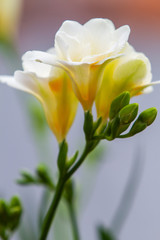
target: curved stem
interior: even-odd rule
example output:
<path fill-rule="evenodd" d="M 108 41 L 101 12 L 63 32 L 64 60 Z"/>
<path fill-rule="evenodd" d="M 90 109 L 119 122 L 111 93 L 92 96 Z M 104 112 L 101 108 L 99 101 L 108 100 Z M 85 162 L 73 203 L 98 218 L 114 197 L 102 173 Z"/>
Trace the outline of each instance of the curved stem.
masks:
<path fill-rule="evenodd" d="M 77 221 L 75 213 L 74 207 L 72 202 L 67 202 L 68 204 L 68 208 L 71 221 L 73 235 L 73 239 L 76 240 L 80 240 L 79 232 L 78 227 Z"/>

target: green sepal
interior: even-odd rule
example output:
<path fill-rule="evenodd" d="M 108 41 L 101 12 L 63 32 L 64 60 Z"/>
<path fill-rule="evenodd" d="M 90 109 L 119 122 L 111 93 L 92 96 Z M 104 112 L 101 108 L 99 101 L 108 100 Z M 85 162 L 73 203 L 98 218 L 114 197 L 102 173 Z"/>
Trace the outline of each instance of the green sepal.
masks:
<path fill-rule="evenodd" d="M 111 135 L 111 140 L 115 139 L 117 136 L 119 131 L 120 125 L 120 119 L 121 118 L 117 117 L 116 118 L 115 117 L 111 123 L 111 134 L 110 137 Z"/>
<path fill-rule="evenodd" d="M 93 123 L 92 135 L 94 135 L 94 134 L 102 122 L 102 117 L 100 117 L 97 119 L 98 120 Z"/>
<path fill-rule="evenodd" d="M 88 112 L 85 112 L 85 116 L 83 129 L 85 134 L 86 140 L 87 140 L 91 139 L 93 131 L 93 117 L 90 111 L 86 111 Z"/>
<path fill-rule="evenodd" d="M 129 104 L 121 109 L 118 115 L 120 119 L 120 124 L 123 125 L 131 123 L 136 117 L 138 113 L 138 104 L 136 103 L 131 103 L 133 104 Z"/>
<path fill-rule="evenodd" d="M 74 155 L 66 162 L 66 168 L 69 169 L 75 162 L 78 156 L 79 152 L 80 151 L 76 151 Z"/>
<path fill-rule="evenodd" d="M 113 235 L 110 230 L 106 229 L 102 226 L 99 226 L 97 230 L 98 230 L 98 232 L 99 240 L 116 240 L 114 236 Z"/>
<path fill-rule="evenodd" d="M 121 93 L 121 94 L 112 101 L 110 108 L 109 116 L 110 120 L 111 120 L 116 117 L 116 116 L 120 110 L 124 107 L 129 104 L 130 100 L 130 93 L 126 91 L 126 92 Z"/>
<path fill-rule="evenodd" d="M 63 141 L 60 145 L 60 147 L 58 157 L 57 163 L 58 165 L 59 171 L 62 173 L 66 166 L 67 157 L 68 149 L 68 145 L 66 141 L 64 139 Z"/>

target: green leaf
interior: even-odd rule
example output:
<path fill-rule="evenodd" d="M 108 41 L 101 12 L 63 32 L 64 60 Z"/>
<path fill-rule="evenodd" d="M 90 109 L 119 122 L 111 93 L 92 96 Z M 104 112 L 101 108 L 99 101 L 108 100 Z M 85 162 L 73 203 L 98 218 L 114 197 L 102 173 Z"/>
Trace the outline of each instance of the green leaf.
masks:
<path fill-rule="evenodd" d="M 64 139 L 63 141 L 60 145 L 60 148 L 57 162 L 58 166 L 60 172 L 63 173 L 61 172 L 65 169 L 66 165 L 67 157 L 68 149 L 68 145 L 66 141 Z"/>
<path fill-rule="evenodd" d="M 111 120 L 116 117 L 116 116 L 120 110 L 124 107 L 129 104 L 130 100 L 130 93 L 126 91 L 126 92 L 121 93 L 121 94 L 112 101 L 110 109 L 109 116 L 110 120 Z"/>
<path fill-rule="evenodd" d="M 136 117 L 138 112 L 138 104 L 136 103 L 132 103 L 134 104 L 129 104 L 120 110 L 119 114 L 120 122 L 121 125 L 128 124 L 132 122 Z"/>

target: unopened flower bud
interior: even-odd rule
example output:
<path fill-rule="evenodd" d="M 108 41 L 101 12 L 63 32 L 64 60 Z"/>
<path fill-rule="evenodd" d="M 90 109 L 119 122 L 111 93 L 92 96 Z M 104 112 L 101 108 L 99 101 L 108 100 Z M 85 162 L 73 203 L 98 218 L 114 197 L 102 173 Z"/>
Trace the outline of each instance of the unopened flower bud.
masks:
<path fill-rule="evenodd" d="M 120 122 L 123 126 L 123 124 L 128 124 L 132 122 L 136 117 L 138 112 L 138 104 L 136 103 L 132 103 L 134 104 L 130 104 L 121 109 L 119 113 Z"/>
<path fill-rule="evenodd" d="M 124 92 L 122 93 L 112 101 L 110 109 L 109 118 L 112 119 L 115 117 L 122 108 L 129 104 L 130 98 L 130 93 L 128 92 Z"/>

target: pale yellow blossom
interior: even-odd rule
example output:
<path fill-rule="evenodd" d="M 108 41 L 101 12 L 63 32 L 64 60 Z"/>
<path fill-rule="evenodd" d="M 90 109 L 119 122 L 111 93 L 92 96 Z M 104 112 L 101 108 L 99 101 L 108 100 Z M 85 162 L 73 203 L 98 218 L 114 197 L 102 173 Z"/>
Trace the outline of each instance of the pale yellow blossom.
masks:
<path fill-rule="evenodd" d="M 70 80 L 67 74 L 61 69 L 54 67 L 54 68 L 40 63 L 32 62 L 26 60 L 22 63 L 25 71 L 15 71 L 14 77 L 4 76 L 0 76 L 0 81 L 6 83 L 11 86 L 20 90 L 25 91 L 35 96 L 41 103 L 43 107 L 47 121 L 51 129 L 57 138 L 58 142 L 61 142 L 66 136 L 72 124 L 76 114 L 78 102 L 76 98 L 72 89 L 72 85 Z"/>

